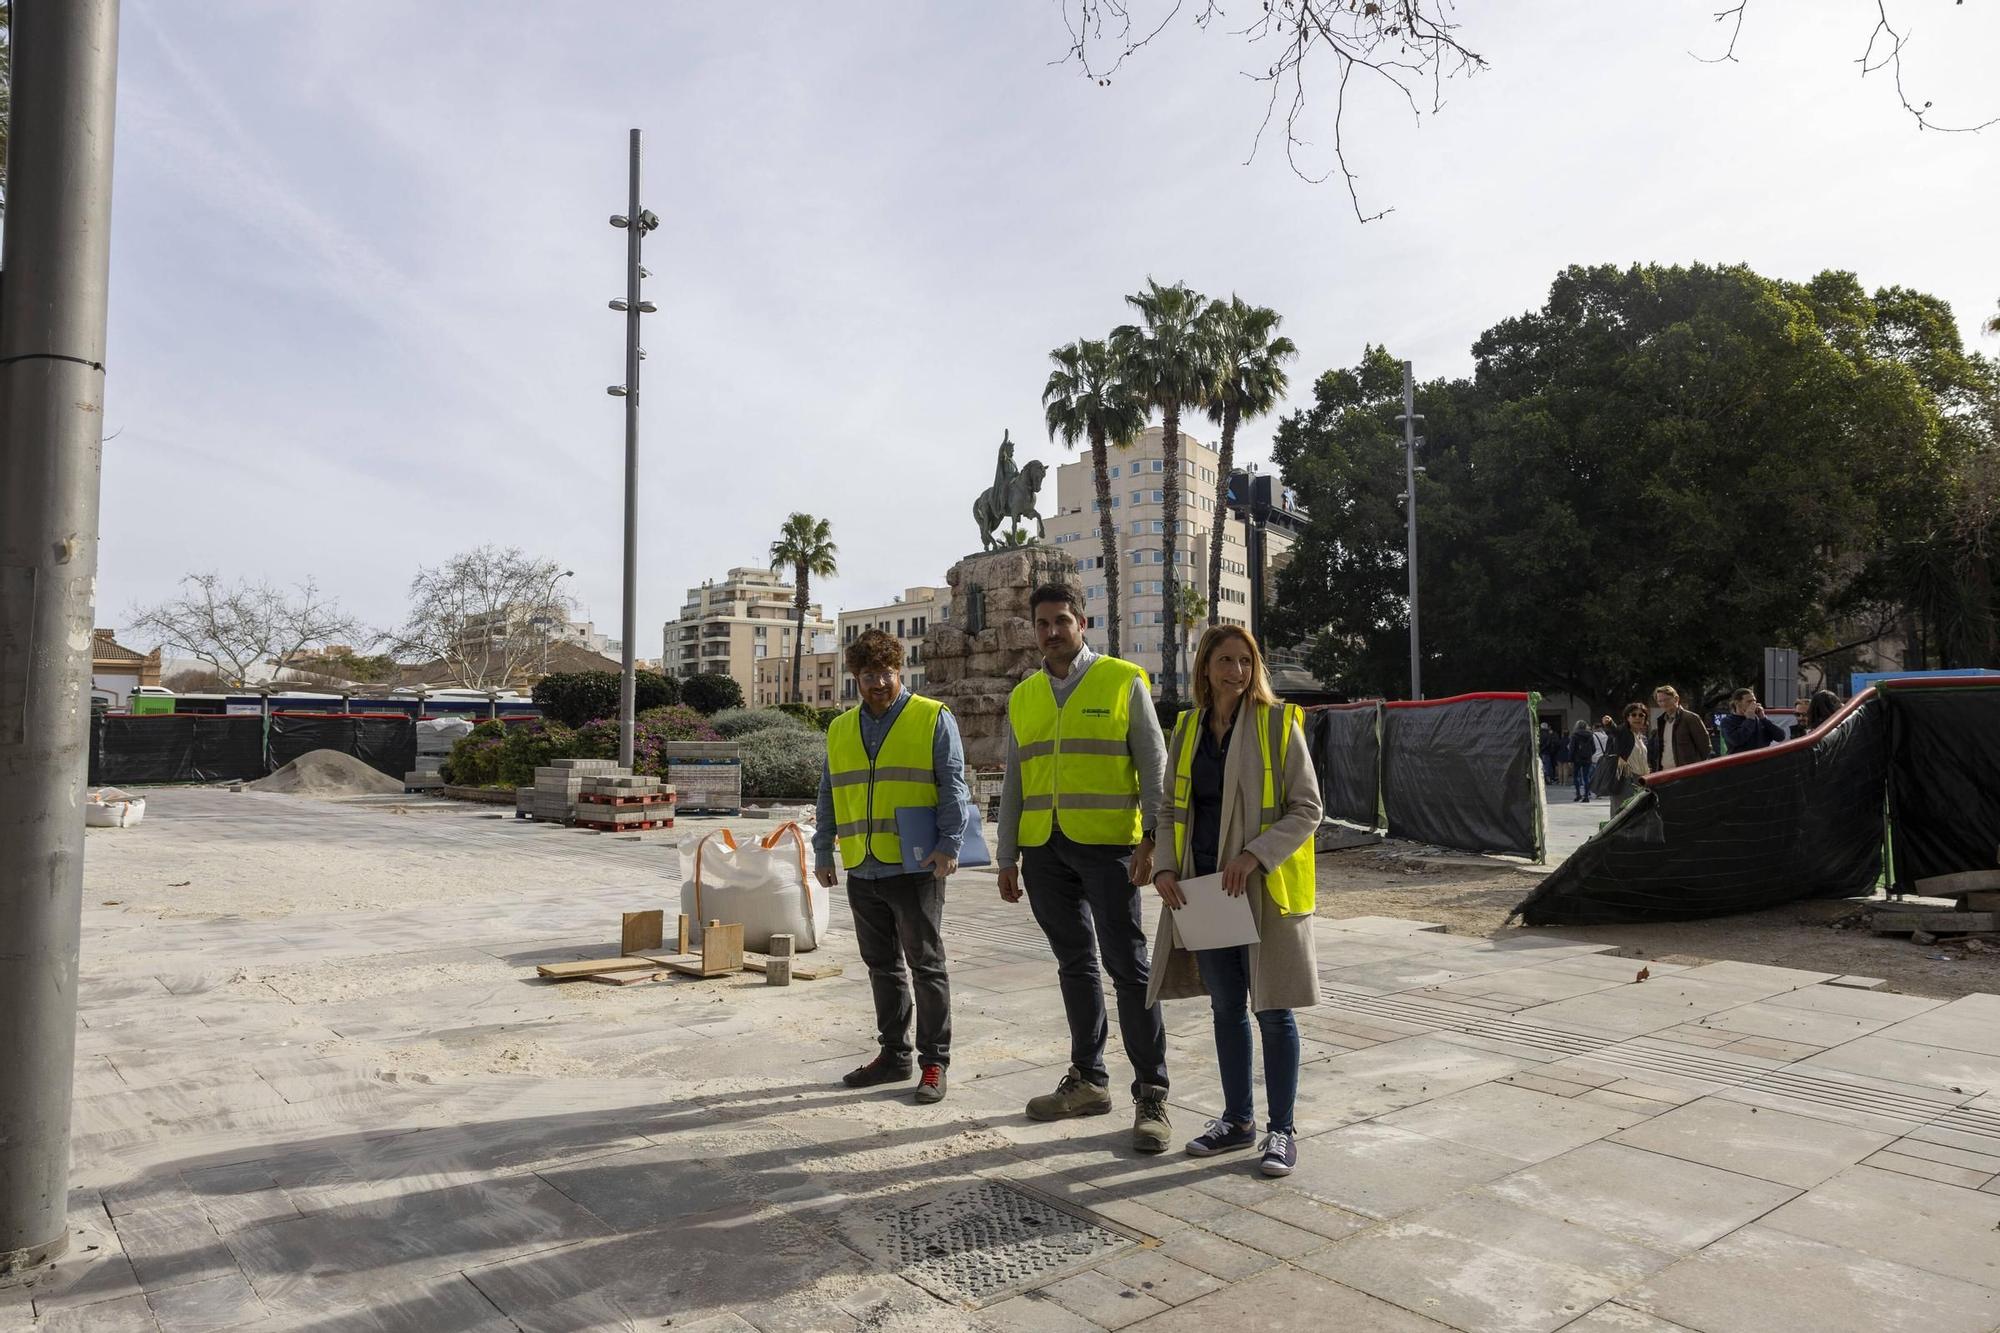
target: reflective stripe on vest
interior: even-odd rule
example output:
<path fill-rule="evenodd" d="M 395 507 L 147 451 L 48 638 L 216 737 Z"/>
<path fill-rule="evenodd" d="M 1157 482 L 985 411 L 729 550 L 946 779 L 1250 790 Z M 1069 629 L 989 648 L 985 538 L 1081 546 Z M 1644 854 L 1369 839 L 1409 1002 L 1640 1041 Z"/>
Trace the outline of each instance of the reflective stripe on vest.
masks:
<path fill-rule="evenodd" d="M 1258 832 L 1266 831 L 1282 816 L 1284 808 L 1284 781 L 1292 724 L 1302 722 L 1302 712 L 1296 706 L 1281 704 L 1258 708 L 1256 730 L 1262 771 Z M 1191 783 L 1192 763 L 1201 723 L 1199 710 L 1186 710 L 1177 721 L 1172 748 L 1174 755 L 1174 784 L 1169 816 L 1172 822 L 1176 869 L 1183 866 L 1191 814 Z M 1266 891 L 1285 916 L 1311 915 L 1316 903 L 1316 870 L 1313 840 L 1310 836 L 1265 878 Z M 1275 752 L 1270 735 L 1275 726 L 1279 737 Z"/>
<path fill-rule="evenodd" d="M 911 806 L 936 807 L 937 789 L 933 765 L 935 732 L 944 704 L 912 693 L 872 760 L 862 739 L 859 706 L 840 714 L 828 728 L 827 758 L 841 861 L 851 870 L 871 855 L 881 863 L 901 867 L 902 847 L 895 819 L 896 810 Z"/>
<path fill-rule="evenodd" d="M 1141 839 L 1142 817 L 1138 770 L 1129 751 L 1128 737 L 1133 681 L 1149 686 L 1143 669 L 1123 659 L 1102 656 L 1095 658 L 1062 705 L 1058 707 L 1047 671 L 1038 671 L 1015 687 L 1008 701 L 1009 720 L 1020 768 L 1022 799 L 1017 844 L 1024 847 L 1045 845 L 1056 827 L 1076 843 L 1130 847 Z"/>

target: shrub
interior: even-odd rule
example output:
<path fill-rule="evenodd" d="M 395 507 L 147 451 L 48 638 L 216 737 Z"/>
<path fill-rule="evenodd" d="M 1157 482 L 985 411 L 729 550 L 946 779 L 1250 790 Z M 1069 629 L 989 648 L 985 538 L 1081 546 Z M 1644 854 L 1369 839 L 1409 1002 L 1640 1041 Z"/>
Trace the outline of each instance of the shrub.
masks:
<path fill-rule="evenodd" d="M 824 732 L 828 723 L 821 720 L 821 709 L 811 704 L 801 701 L 786 701 L 775 705 L 775 710 L 794 718 L 817 731 Z"/>
<path fill-rule="evenodd" d="M 545 716 L 574 729 L 594 719 L 617 716 L 620 710 L 622 680 L 619 672 L 592 671 L 550 674 L 535 685 L 532 698 Z M 679 682 L 652 671 L 636 671 L 635 676 L 635 711 L 641 713 L 680 702 Z"/>
<path fill-rule="evenodd" d="M 739 742 L 742 748 L 742 786 L 745 797 L 785 799 L 812 799 L 817 793 L 826 753 L 824 736 L 801 727 L 791 726 L 763 729 L 743 736 Z"/>
<path fill-rule="evenodd" d="M 758 709 L 732 708 L 717 713 L 708 721 L 724 739 L 737 739 L 753 733 L 774 728 L 817 729 L 787 710 L 781 712 L 781 708 L 762 708 Z"/>
<path fill-rule="evenodd" d="M 575 731 L 561 723 L 544 719 L 532 719 L 509 726 L 501 748 L 496 777 L 499 784 L 516 787 L 533 785 L 536 767 L 551 765 L 557 758 L 571 757 Z"/>
<path fill-rule="evenodd" d="M 727 709 L 741 708 L 743 701 L 742 688 L 734 678 L 722 673 L 702 673 L 691 677 L 681 684 L 681 700 L 705 715 L 711 715 Z"/>
<path fill-rule="evenodd" d="M 462 786 L 487 786 L 498 781 L 502 752 L 506 743 L 507 727 L 496 719 L 478 722 L 469 733 L 454 743 L 452 750 L 440 767 L 441 776 L 449 784 Z"/>
<path fill-rule="evenodd" d="M 684 704 L 650 710 L 638 719 L 634 747 L 634 771 L 641 774 L 666 777 L 667 766 L 664 751 L 668 742 L 704 741 L 711 742 L 723 739 L 717 729 L 693 709 Z"/>
<path fill-rule="evenodd" d="M 823 707 L 817 710 L 817 729 L 824 732 L 829 729 L 835 719 L 845 710 L 836 706 L 831 707 Z"/>

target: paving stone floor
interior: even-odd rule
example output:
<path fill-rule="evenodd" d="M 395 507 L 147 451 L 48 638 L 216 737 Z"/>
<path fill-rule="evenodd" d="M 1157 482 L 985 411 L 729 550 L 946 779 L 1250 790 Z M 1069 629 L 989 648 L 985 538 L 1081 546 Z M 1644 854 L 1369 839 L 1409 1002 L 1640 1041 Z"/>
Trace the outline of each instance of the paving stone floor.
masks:
<path fill-rule="evenodd" d="M 870 997 L 837 899 L 827 952 L 847 975 L 777 990 L 748 977 L 621 987 L 533 981 L 533 963 L 606 952 L 621 910 L 678 905 L 678 861 L 668 834 L 623 841 L 462 812 L 400 817 L 374 806 L 182 790 L 154 792 L 140 829 L 104 832 L 176 852 L 289 848 L 316 863 L 417 848 L 475 884 L 497 857 L 546 864 L 546 886 L 324 915 L 161 916 L 86 901 L 70 1255 L 30 1285 L 0 1289 L 0 1330 L 530 1331 L 1284 1329 L 1624 1333 L 1956 1333 L 2000 1329 L 2000 996 L 1944 1002 L 1833 986 L 1828 975 L 1737 963 L 1639 966 L 1590 946 L 1525 933 L 1478 941 L 1383 917 L 1317 921 L 1324 1002 L 1302 1012 L 1301 1165 L 1287 1181 L 1261 1179 L 1250 1160 L 1132 1154 L 1113 1029 L 1116 1116 L 1046 1126 L 1019 1108 L 1063 1072 L 1067 1042 L 1049 955 L 1025 907 L 1000 904 L 985 873 L 955 879 L 949 909 L 956 1029 L 950 1098 L 917 1108 L 902 1087 L 850 1092 L 836 1079 L 873 1049 Z M 1175 1130 L 1191 1136 L 1219 1106 L 1206 1006 L 1186 1000 L 1168 1006 Z"/>

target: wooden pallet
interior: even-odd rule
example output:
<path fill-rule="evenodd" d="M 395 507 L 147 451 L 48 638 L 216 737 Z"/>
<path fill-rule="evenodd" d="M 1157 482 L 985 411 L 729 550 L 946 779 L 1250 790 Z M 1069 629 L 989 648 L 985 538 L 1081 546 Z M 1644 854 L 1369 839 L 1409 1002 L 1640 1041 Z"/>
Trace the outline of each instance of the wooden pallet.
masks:
<path fill-rule="evenodd" d="M 651 792 L 633 796 L 611 796 L 589 793 L 579 793 L 579 802 L 616 806 L 644 805 L 648 804 L 669 805 L 675 804 L 675 795 L 657 792 Z"/>
<path fill-rule="evenodd" d="M 674 819 L 669 817 L 663 819 L 638 821 L 616 822 L 592 821 L 579 818 L 570 827 L 596 832 L 634 832 L 674 828 Z"/>

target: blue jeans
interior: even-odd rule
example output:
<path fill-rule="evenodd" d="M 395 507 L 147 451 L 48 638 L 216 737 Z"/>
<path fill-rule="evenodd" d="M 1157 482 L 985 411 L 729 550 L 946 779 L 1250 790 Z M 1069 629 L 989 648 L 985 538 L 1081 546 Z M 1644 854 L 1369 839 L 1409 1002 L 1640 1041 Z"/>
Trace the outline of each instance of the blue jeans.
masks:
<path fill-rule="evenodd" d="M 1248 945 L 1231 948 L 1194 951 L 1204 985 L 1210 996 L 1220 1075 L 1225 1101 L 1222 1119 L 1233 1125 L 1254 1126 Z M 1257 1011 L 1257 1024 L 1261 1031 L 1270 1131 L 1294 1132 L 1293 1116 L 1299 1078 L 1300 1044 L 1293 1013 L 1289 1008 Z"/>
<path fill-rule="evenodd" d="M 1589 793 L 1589 783 L 1595 764 L 1591 761 L 1581 761 L 1575 764 L 1575 794 L 1580 799 L 1585 798 Z"/>

